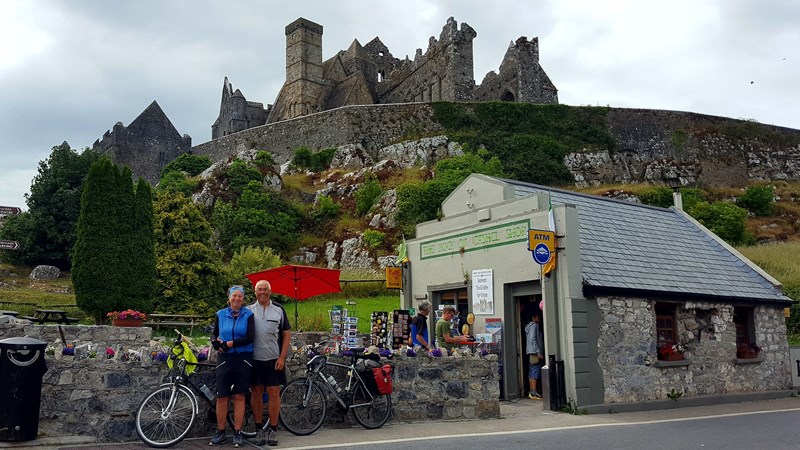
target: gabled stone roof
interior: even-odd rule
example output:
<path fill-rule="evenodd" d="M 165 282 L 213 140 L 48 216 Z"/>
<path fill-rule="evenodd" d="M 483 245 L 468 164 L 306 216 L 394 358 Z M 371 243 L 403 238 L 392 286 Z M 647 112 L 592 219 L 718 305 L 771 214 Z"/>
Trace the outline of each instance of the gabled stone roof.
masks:
<path fill-rule="evenodd" d="M 739 300 L 761 300 L 775 302 L 792 302 L 781 291 L 779 286 L 753 268 L 753 263 L 735 254 L 703 228 L 674 208 L 666 209 L 567 191 L 513 180 L 496 179 L 513 185 L 517 199 L 536 193 L 550 193 L 552 204 L 571 204 L 577 207 L 580 223 L 581 270 L 584 286 L 600 288 L 634 290 L 677 294 L 681 296 L 692 295 L 712 296 Z"/>

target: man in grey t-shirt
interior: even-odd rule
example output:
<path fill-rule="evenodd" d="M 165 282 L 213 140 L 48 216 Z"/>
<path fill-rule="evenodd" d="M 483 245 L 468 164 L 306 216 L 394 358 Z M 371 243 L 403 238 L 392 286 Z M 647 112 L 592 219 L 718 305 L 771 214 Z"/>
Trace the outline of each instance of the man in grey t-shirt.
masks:
<path fill-rule="evenodd" d="M 277 435 L 277 427 L 280 410 L 280 385 L 286 383 L 285 362 L 289 349 L 291 334 L 289 320 L 283 307 L 279 304 L 270 300 L 271 288 L 270 283 L 264 279 L 255 284 L 256 302 L 246 307 L 253 312 L 255 328 L 253 362 L 253 367 L 251 379 L 251 404 L 258 432 L 254 444 L 259 445 L 267 444 L 273 446 L 278 444 Z M 263 425 L 263 394 L 265 385 L 267 390 L 268 398 L 269 427 L 266 434 L 261 429 Z"/>

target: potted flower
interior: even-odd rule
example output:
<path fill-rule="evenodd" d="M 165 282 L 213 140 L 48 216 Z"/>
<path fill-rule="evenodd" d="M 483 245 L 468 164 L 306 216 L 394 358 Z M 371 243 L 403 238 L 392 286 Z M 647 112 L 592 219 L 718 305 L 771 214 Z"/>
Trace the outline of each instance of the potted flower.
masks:
<path fill-rule="evenodd" d="M 107 317 L 111 319 L 114 326 L 127 327 L 138 327 L 142 326 L 143 322 L 146 318 L 146 314 L 130 309 L 122 311 L 112 311 L 107 313 Z"/>
<path fill-rule="evenodd" d="M 752 359 L 757 358 L 759 354 L 762 349 L 758 345 L 754 343 L 744 343 L 740 344 L 737 344 L 737 358 L 742 359 Z"/>
<path fill-rule="evenodd" d="M 679 361 L 684 359 L 682 346 L 675 344 L 665 344 L 658 347 L 657 351 L 659 360 L 670 361 Z"/>

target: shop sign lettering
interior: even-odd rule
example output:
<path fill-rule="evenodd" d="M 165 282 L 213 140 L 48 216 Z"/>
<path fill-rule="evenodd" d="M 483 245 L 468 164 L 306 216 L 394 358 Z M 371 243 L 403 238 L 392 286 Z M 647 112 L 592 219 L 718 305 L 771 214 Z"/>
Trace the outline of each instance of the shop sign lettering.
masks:
<path fill-rule="evenodd" d="M 421 242 L 420 247 L 420 255 L 422 260 L 487 248 L 527 241 L 530 222 L 528 218 L 510 223 L 492 226 L 450 236 Z"/>

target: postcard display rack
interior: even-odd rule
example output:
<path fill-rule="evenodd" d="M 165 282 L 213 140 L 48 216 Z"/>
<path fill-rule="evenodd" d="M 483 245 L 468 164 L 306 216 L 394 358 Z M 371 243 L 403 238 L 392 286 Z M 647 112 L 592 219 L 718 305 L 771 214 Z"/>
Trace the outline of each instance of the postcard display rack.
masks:
<path fill-rule="evenodd" d="M 371 344 L 380 348 L 387 348 L 388 340 L 388 312 L 384 311 L 374 311 L 371 315 Z"/>
<path fill-rule="evenodd" d="M 392 348 L 397 349 L 401 347 L 402 345 L 407 344 L 410 336 L 410 328 L 411 314 L 409 310 L 394 310 L 392 314 Z"/>
<path fill-rule="evenodd" d="M 355 313 L 354 309 L 341 308 L 341 306 L 335 306 L 330 310 L 331 326 L 331 335 L 333 340 L 340 347 L 344 349 L 352 347 L 358 347 L 362 345 L 362 340 L 358 336 L 358 318 L 350 315 Z M 355 306 L 355 302 L 349 300 L 346 305 L 350 306 Z"/>

